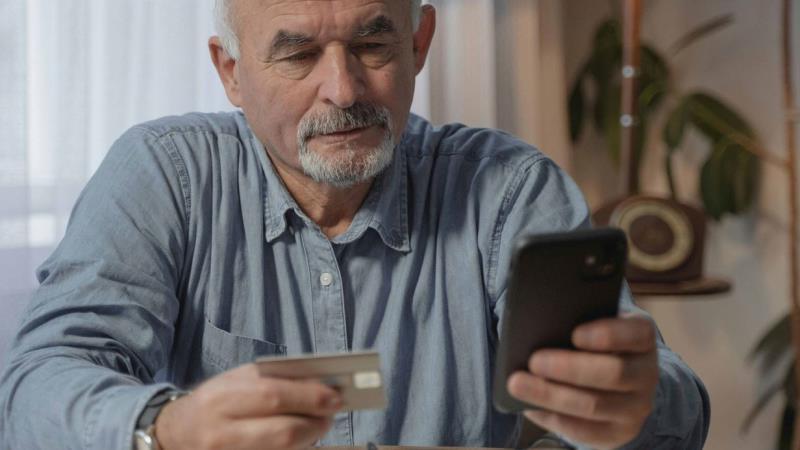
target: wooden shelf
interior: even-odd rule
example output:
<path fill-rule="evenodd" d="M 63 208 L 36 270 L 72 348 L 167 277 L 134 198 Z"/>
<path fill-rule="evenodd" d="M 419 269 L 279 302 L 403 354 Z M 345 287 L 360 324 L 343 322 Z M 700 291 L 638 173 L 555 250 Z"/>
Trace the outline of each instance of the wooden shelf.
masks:
<path fill-rule="evenodd" d="M 632 293 L 636 296 L 678 296 L 691 297 L 686 300 L 700 300 L 710 298 L 706 296 L 726 293 L 731 290 L 731 283 L 725 279 L 703 277 L 696 280 L 692 280 L 669 283 L 653 283 L 629 282 Z"/>

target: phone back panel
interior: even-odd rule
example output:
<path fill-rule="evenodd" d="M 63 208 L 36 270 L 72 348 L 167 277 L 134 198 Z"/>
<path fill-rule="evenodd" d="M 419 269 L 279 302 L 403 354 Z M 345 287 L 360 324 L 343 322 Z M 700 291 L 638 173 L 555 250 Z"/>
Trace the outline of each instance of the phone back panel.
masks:
<path fill-rule="evenodd" d="M 502 318 L 500 344 L 497 356 L 494 386 L 494 403 L 500 411 L 509 412 L 535 408 L 510 396 L 506 389 L 507 377 L 516 370 L 526 370 L 529 357 L 535 350 L 543 348 L 573 348 L 570 335 L 577 325 L 600 318 L 616 316 L 627 253 L 626 236 L 620 229 L 604 228 L 552 234 L 526 236 L 519 240 L 512 258 L 505 310 Z"/>

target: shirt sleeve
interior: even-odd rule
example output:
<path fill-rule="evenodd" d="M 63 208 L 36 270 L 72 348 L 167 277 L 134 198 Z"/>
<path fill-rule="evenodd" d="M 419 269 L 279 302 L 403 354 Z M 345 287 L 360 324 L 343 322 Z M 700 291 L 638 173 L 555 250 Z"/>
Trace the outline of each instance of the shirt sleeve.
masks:
<path fill-rule="evenodd" d="M 153 395 L 172 386 L 155 382 L 155 374 L 165 366 L 172 344 L 174 325 L 179 309 L 177 293 L 182 267 L 188 211 L 187 181 L 177 151 L 144 128 L 134 128 L 119 138 L 78 199 L 62 241 L 52 255 L 36 270 L 40 285 L 25 313 L 9 354 L 0 385 L 0 447 L 19 449 L 53 449 L 130 450 L 136 418 Z"/>
<path fill-rule="evenodd" d="M 547 158 L 541 158 L 526 166 L 520 166 L 508 186 L 505 196 L 509 201 L 500 210 L 493 252 L 496 263 L 495 279 L 490 281 L 490 300 L 498 325 L 497 336 L 502 335 L 500 328 L 506 297 L 505 289 L 514 241 L 523 234 L 565 231 L 591 227 L 590 213 L 582 194 L 571 178 Z M 707 392 L 701 380 L 677 355 L 668 348 L 659 332 L 657 342 L 660 371 L 653 412 L 648 418 L 638 437 L 622 448 L 627 450 L 640 449 L 654 450 L 681 449 L 701 449 L 708 433 L 710 412 L 710 404 Z M 620 298 L 620 311 L 650 316 L 636 305 L 629 290 L 625 285 Z M 569 443 L 581 450 L 589 448 L 576 443 Z"/>

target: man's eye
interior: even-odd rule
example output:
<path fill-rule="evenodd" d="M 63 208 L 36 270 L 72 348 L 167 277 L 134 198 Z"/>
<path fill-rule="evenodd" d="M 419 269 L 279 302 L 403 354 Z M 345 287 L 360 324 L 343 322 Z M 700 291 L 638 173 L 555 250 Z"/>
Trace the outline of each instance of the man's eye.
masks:
<path fill-rule="evenodd" d="M 386 44 L 380 43 L 363 43 L 355 46 L 354 47 L 355 50 L 359 51 L 363 51 L 380 50 L 386 48 Z"/>
<path fill-rule="evenodd" d="M 315 52 L 301 52 L 299 53 L 293 54 L 286 57 L 282 58 L 282 61 L 297 62 L 301 62 L 309 60 L 315 57 Z"/>

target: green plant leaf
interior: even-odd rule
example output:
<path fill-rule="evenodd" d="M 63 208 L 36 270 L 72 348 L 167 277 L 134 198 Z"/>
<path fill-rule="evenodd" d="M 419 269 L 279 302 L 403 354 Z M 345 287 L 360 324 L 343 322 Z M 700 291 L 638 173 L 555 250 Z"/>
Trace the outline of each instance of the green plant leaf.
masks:
<path fill-rule="evenodd" d="M 672 162 L 672 152 L 665 152 L 664 159 L 665 171 L 671 198 L 672 199 L 677 201 L 678 198 L 675 180 Z"/>
<path fill-rule="evenodd" d="M 622 32 L 621 25 L 617 19 L 609 19 L 601 24 L 596 31 L 593 42 L 592 56 L 589 70 L 596 79 L 603 79 L 608 80 L 619 74 L 617 68 L 621 67 L 622 55 Z"/>
<path fill-rule="evenodd" d="M 637 90 L 638 106 L 640 114 L 646 115 L 656 111 L 665 97 L 669 89 L 669 69 L 661 56 L 652 48 L 646 45 L 642 47 L 640 72 L 640 76 L 637 82 Z"/>
<path fill-rule="evenodd" d="M 724 183 L 723 165 L 724 157 L 727 146 L 727 142 L 721 141 L 716 144 L 709 157 L 702 167 L 700 181 L 701 197 L 707 213 L 716 220 L 720 220 L 724 213 L 730 209 L 728 202 L 728 198 L 725 194 Z"/>
<path fill-rule="evenodd" d="M 759 159 L 737 143 L 729 143 L 723 158 L 723 183 L 721 187 L 728 198 L 729 209 L 725 212 L 733 214 L 739 214 L 743 212 L 751 205 L 757 186 L 759 171 Z"/>
<path fill-rule="evenodd" d="M 795 366 L 792 363 L 792 368 L 786 376 L 784 386 L 785 404 L 780 426 L 779 432 L 778 449 L 791 449 L 793 439 L 795 430 L 795 420 L 797 408 L 797 391 Z"/>
<path fill-rule="evenodd" d="M 732 180 L 733 201 L 734 207 L 733 214 L 738 214 L 747 210 L 754 203 L 760 180 L 760 161 L 758 157 L 744 147 L 737 144 L 733 147 L 736 149 L 735 168 L 731 176 Z"/>
<path fill-rule="evenodd" d="M 723 138 L 715 142 L 711 155 L 703 166 L 700 181 L 701 195 L 706 211 L 716 220 L 720 220 L 725 213 L 736 214 L 744 212 L 753 202 L 759 179 L 760 169 L 760 160 L 740 145 Z"/>
<path fill-rule="evenodd" d="M 619 165 L 620 157 L 621 133 L 620 117 L 621 111 L 621 86 L 617 83 L 610 88 L 602 106 L 603 108 L 602 112 L 601 127 L 610 156 L 615 163 Z"/>
<path fill-rule="evenodd" d="M 616 121 L 618 121 L 621 90 L 619 78 L 609 78 L 595 81 L 596 87 L 595 103 L 593 113 L 593 117 L 596 130 L 601 133 L 604 133 L 608 124 L 608 115 L 610 111 L 618 110 Z"/>
<path fill-rule="evenodd" d="M 740 428 L 740 433 L 747 433 L 755 420 L 762 411 L 765 406 L 775 397 L 775 395 L 785 390 L 783 379 L 781 383 L 775 383 L 759 395 L 756 402 L 747 414 Z M 787 376 L 791 376 L 794 372 L 789 368 Z"/>
<path fill-rule="evenodd" d="M 780 450 L 790 450 L 793 442 L 796 409 L 787 402 L 783 410 L 778 436 L 777 449 Z"/>
<path fill-rule="evenodd" d="M 797 394 L 796 373 L 797 375 L 794 358 L 792 359 L 790 367 L 785 377 L 784 376 L 783 390 L 787 401 L 792 407 L 796 409 L 797 405 Z"/>
<path fill-rule="evenodd" d="M 576 142 L 580 136 L 584 120 L 585 97 L 584 96 L 583 82 L 586 77 L 586 69 L 584 68 L 578 76 L 574 84 L 569 97 L 568 106 L 570 137 L 572 142 Z"/>
<path fill-rule="evenodd" d="M 618 21 L 614 19 L 609 19 L 598 27 L 594 37 L 591 55 L 587 67 L 587 72 L 595 84 L 595 101 L 593 109 L 593 117 L 596 130 L 601 133 L 605 132 L 604 121 L 605 111 L 610 107 L 609 103 L 613 101 L 611 90 L 618 81 L 622 62 L 622 46 L 621 27 Z"/>
<path fill-rule="evenodd" d="M 654 48 L 644 44 L 641 49 L 640 74 L 638 82 L 639 88 L 639 96 L 640 106 L 646 109 L 657 107 L 661 102 L 669 87 L 669 78 L 670 74 L 669 67 L 664 59 Z M 643 95 L 653 86 L 657 87 L 654 92 L 649 94 L 646 99 Z"/>
<path fill-rule="evenodd" d="M 729 137 L 733 134 L 740 134 L 750 139 L 754 138 L 754 132 L 742 117 L 735 111 L 721 101 L 708 94 L 696 92 L 687 97 L 687 106 L 692 124 L 711 140 L 716 141 L 725 137 Z"/>
<path fill-rule="evenodd" d="M 760 162 L 754 154 L 755 149 L 749 149 L 744 145 L 753 146 L 756 138 L 752 129 L 739 114 L 719 100 L 703 92 L 696 92 L 686 97 L 681 106 L 686 108 L 687 120 L 712 142 L 713 149 L 701 172 L 701 197 L 708 213 L 718 221 L 725 213 L 738 214 L 748 209 L 753 202 L 760 177 Z M 682 119 L 678 116 L 668 123 L 664 138 L 670 148 L 682 135 L 680 127 Z"/>
<path fill-rule="evenodd" d="M 669 154 L 673 153 L 681 144 L 689 118 L 687 104 L 687 100 L 683 99 L 673 111 L 669 113 L 667 121 L 662 134 L 662 140 L 666 144 Z"/>
<path fill-rule="evenodd" d="M 688 120 L 687 108 L 685 100 L 681 100 L 679 104 L 673 111 L 669 113 L 667 121 L 662 131 L 662 139 L 667 147 L 667 151 L 664 156 L 664 166 L 671 197 L 672 199 L 677 200 L 677 191 L 672 163 L 672 155 L 682 142 Z"/>
<path fill-rule="evenodd" d="M 748 361 L 752 363 L 758 358 L 763 362 L 765 366 L 774 366 L 779 356 L 791 350 L 791 327 L 789 314 L 787 313 L 771 325 L 758 341 L 747 356 Z"/>
<path fill-rule="evenodd" d="M 621 128 L 619 122 L 621 111 L 620 98 L 621 94 L 620 73 L 622 62 L 622 32 L 620 24 L 616 19 L 611 19 L 601 24 L 594 36 L 592 55 L 585 71 L 595 81 L 595 100 L 592 109 L 592 115 L 595 127 L 603 135 L 610 155 L 617 164 L 620 158 L 620 144 Z M 668 69 L 663 59 L 650 47 L 643 58 L 643 76 L 639 93 L 641 122 L 650 109 L 654 109 L 665 95 L 668 75 Z M 634 150 L 641 156 L 645 145 L 645 133 L 640 133 Z M 577 93 L 573 90 L 570 96 L 572 101 L 577 102 Z M 577 125 L 573 130 L 580 130 Z"/>
<path fill-rule="evenodd" d="M 788 366 L 784 368 L 782 376 L 776 381 L 762 389 L 755 403 L 746 416 L 740 429 L 740 433 L 747 433 L 754 421 L 776 394 L 783 393 L 789 404 L 793 406 L 793 401 L 788 399 L 794 399 L 796 391 L 795 386 L 795 382 L 796 372 L 793 358 L 788 362 Z M 772 370 L 777 370 L 774 366 Z"/>
<path fill-rule="evenodd" d="M 684 49 L 706 36 L 716 31 L 723 29 L 734 22 L 734 14 L 726 14 L 712 19 L 704 23 L 690 31 L 675 42 L 670 48 L 670 53 L 674 56 Z"/>
<path fill-rule="evenodd" d="M 669 87 L 666 82 L 654 81 L 644 85 L 639 84 L 639 110 L 648 113 L 655 112 L 662 102 L 668 92 Z"/>
<path fill-rule="evenodd" d="M 635 137 L 633 145 L 634 158 L 637 163 L 637 174 L 641 165 L 641 164 L 647 140 L 648 127 L 649 117 L 645 111 L 641 111 L 639 115 L 639 121 L 638 125 L 635 129 Z M 633 191 L 631 194 L 639 194 L 641 182 L 637 175 L 636 182 L 632 187 Z"/>

